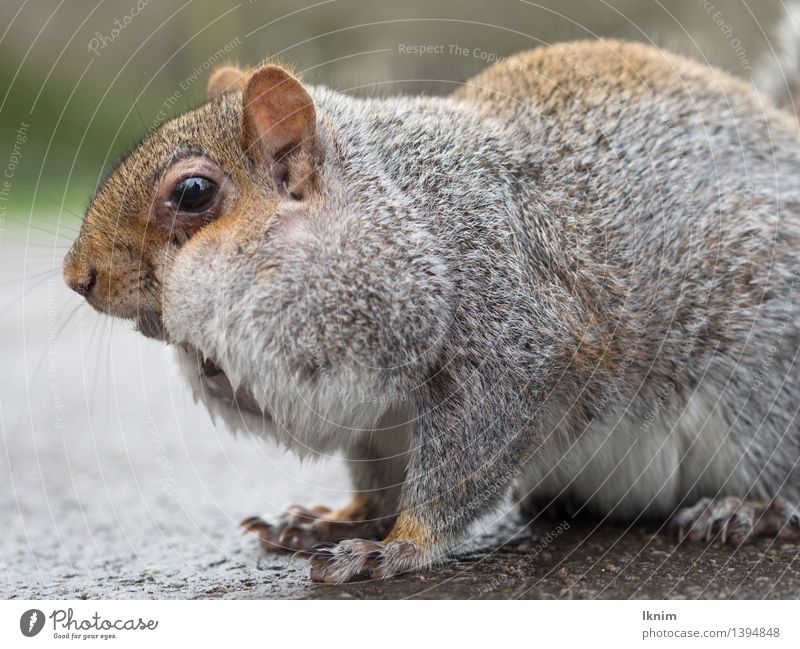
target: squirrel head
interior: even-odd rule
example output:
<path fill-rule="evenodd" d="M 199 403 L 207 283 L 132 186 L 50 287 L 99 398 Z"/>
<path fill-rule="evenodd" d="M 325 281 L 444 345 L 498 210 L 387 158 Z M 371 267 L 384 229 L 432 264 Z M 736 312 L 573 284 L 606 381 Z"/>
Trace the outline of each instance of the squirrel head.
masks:
<path fill-rule="evenodd" d="M 89 204 L 79 236 L 65 258 L 63 272 L 66 283 L 99 311 L 134 321 L 144 334 L 163 339 L 162 308 L 162 280 L 166 268 L 187 242 L 210 229 L 232 229 L 231 224 L 257 216 L 262 226 L 280 200 L 305 201 L 316 181 L 314 171 L 316 116 L 313 100 L 297 78 L 281 66 L 265 65 L 246 72 L 230 66 L 218 70 L 209 78 L 208 102 L 162 125 L 133 149 L 106 178 Z"/>

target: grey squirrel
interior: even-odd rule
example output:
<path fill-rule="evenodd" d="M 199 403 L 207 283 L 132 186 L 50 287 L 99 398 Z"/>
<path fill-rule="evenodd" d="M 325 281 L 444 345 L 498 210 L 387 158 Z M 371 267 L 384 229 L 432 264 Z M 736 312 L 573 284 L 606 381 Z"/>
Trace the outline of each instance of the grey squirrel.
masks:
<path fill-rule="evenodd" d="M 134 320 L 143 333 L 174 344 L 187 377 L 208 408 L 234 427 L 275 438 L 301 454 L 344 454 L 352 476 L 355 498 L 344 510 L 294 507 L 278 520 L 247 519 L 266 547 L 307 551 L 313 580 L 339 582 L 425 568 L 446 556 L 475 521 L 512 495 L 527 515 L 563 510 L 588 512 L 614 520 L 671 519 L 682 539 L 711 539 L 738 545 L 757 533 L 800 538 L 800 425 L 797 418 L 800 274 L 800 131 L 796 120 L 742 81 L 684 58 L 637 43 L 595 40 L 542 47 L 497 63 L 446 97 L 355 98 L 325 87 L 309 87 L 282 65 L 266 64 L 246 72 L 226 66 L 210 78 L 208 102 L 163 125 L 140 144 L 100 186 L 63 268 L 67 283 L 103 312 Z"/>

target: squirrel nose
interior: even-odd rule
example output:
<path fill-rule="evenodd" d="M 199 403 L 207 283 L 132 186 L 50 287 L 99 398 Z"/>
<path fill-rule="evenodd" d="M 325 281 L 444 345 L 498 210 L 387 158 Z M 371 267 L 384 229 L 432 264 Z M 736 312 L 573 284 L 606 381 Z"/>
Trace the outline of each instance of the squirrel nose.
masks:
<path fill-rule="evenodd" d="M 81 274 L 72 274 L 65 273 L 65 280 L 68 286 L 80 295 L 87 298 L 96 284 L 97 278 L 97 272 L 94 267 L 90 267 L 87 271 Z"/>

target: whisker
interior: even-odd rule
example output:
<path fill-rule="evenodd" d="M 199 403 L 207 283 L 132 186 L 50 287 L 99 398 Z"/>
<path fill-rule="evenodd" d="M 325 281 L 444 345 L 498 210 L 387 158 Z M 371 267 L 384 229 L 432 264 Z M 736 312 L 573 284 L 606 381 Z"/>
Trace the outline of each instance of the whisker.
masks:
<path fill-rule="evenodd" d="M 0 315 L 3 315 L 20 301 L 32 290 L 39 286 L 47 280 L 51 278 L 51 275 L 46 275 L 32 284 L 25 290 L 21 293 L 13 300 L 9 303 L 6 306 L 1 312 L 0 310 Z M 55 268 L 53 272 L 56 272 Z"/>
<path fill-rule="evenodd" d="M 14 223 L 25 227 L 43 232 L 49 234 L 67 239 L 68 238 L 66 235 L 62 235 L 55 231 L 34 224 L 30 222 L 18 221 L 14 219 L 7 219 L 8 222 Z M 79 230 L 74 230 L 74 233 L 77 234 Z"/>
<path fill-rule="evenodd" d="M 97 349 L 97 359 L 94 365 L 92 380 L 87 397 L 93 402 L 98 381 L 97 370 L 99 361 L 100 347 L 99 345 L 95 346 L 94 343 L 96 337 L 99 331 L 103 332 L 105 325 L 102 318 L 96 319 L 85 346 L 91 351 L 93 347 Z M 87 366 L 84 362 L 84 367 L 86 370 Z"/>
<path fill-rule="evenodd" d="M 77 219 L 82 223 L 85 217 L 81 214 L 77 213 L 66 207 L 63 206 L 60 208 L 62 212 L 72 216 Z"/>
<path fill-rule="evenodd" d="M 30 378 L 28 386 L 28 394 L 32 391 L 33 385 L 38 374 L 43 366 L 49 350 L 46 344 L 45 348 L 35 366 Z M 74 307 L 65 320 L 54 332 L 53 340 L 57 340 L 63 332 L 67 325 L 77 313 L 80 308 L 86 305 L 86 302 L 81 301 Z M 56 320 L 63 308 L 70 302 L 68 301 L 61 306 L 56 314 Z"/>
<path fill-rule="evenodd" d="M 60 268 L 49 268 L 49 269 L 35 273 L 31 274 L 27 274 L 21 277 L 15 279 L 0 283 L 0 287 L 5 286 L 11 285 L 26 281 L 31 279 L 35 279 L 47 275 L 55 274 L 60 272 Z"/>
<path fill-rule="evenodd" d="M 68 250 L 71 244 L 62 244 L 58 243 L 50 244 L 41 244 L 33 243 L 29 241 L 25 241 L 12 238 L 5 237 L 4 240 L 5 241 L 28 247 L 39 248 L 55 249 Z"/>
<path fill-rule="evenodd" d="M 82 222 L 83 220 L 83 216 L 74 212 L 70 209 L 65 206 L 58 200 L 52 197 L 46 197 L 48 202 L 53 205 L 58 207 L 60 211 L 74 217 Z"/>
<path fill-rule="evenodd" d="M 9 256 L 3 255 L 4 261 L 20 261 L 28 259 L 48 259 L 52 260 L 54 257 L 53 255 L 44 253 L 38 253 L 36 254 L 28 254 L 16 256 Z"/>

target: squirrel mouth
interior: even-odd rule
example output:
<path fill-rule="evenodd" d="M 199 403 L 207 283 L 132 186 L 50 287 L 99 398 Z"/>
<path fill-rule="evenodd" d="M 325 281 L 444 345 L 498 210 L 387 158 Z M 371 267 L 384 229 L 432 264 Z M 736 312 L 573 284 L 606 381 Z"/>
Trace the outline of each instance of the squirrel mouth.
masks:
<path fill-rule="evenodd" d="M 166 341 L 166 334 L 160 313 L 153 311 L 139 311 L 134 319 L 134 328 L 147 337 L 162 341 Z"/>
<path fill-rule="evenodd" d="M 269 417 L 268 413 L 263 410 L 249 391 L 242 387 L 234 390 L 226 374 L 216 363 L 206 357 L 197 349 L 187 344 L 181 344 L 185 351 L 197 358 L 199 375 L 205 389 L 213 396 L 226 402 L 231 406 L 264 417 Z M 135 327 L 138 331 L 147 337 L 162 341 L 168 342 L 161 314 L 154 311 L 140 311 L 134 319 Z"/>

